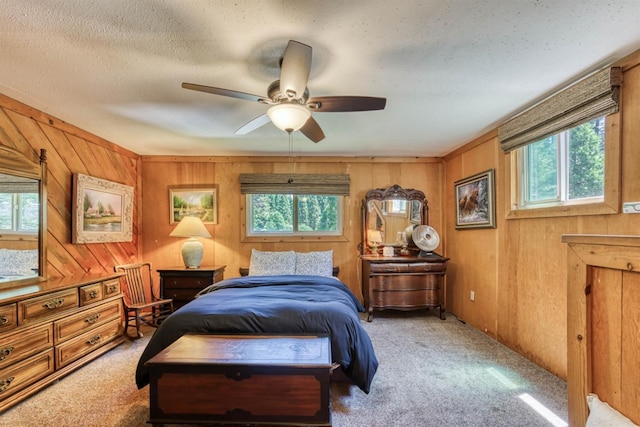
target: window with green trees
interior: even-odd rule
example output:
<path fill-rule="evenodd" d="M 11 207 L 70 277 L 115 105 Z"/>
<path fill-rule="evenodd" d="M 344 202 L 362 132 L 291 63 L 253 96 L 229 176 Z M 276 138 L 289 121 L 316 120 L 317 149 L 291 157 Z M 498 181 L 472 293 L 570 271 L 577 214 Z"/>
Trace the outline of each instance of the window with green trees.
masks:
<path fill-rule="evenodd" d="M 39 195 L 36 193 L 0 193 L 0 230 L 22 233 L 37 233 L 39 229 Z"/>
<path fill-rule="evenodd" d="M 342 196 L 332 195 L 303 195 L 281 194 L 247 194 L 248 235 L 338 235 L 342 233 Z"/>
<path fill-rule="evenodd" d="M 521 162 L 519 169 L 521 173 L 520 181 L 520 207 L 550 206 L 569 203 L 573 201 L 594 200 L 602 199 L 604 194 L 605 160 L 605 116 L 584 123 L 568 130 L 521 147 L 518 158 Z"/>

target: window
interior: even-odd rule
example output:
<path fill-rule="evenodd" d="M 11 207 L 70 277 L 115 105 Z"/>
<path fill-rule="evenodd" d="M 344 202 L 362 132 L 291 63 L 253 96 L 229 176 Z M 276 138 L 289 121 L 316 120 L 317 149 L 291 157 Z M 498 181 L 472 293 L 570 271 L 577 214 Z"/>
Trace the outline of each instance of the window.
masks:
<path fill-rule="evenodd" d="M 0 230 L 21 233 L 37 233 L 39 221 L 39 206 L 37 193 L 0 193 Z"/>
<path fill-rule="evenodd" d="M 620 197 L 620 121 L 619 106 L 623 75 L 621 67 L 608 67 L 589 75 L 512 118 L 498 128 L 498 137 L 501 148 L 510 157 L 505 165 L 508 191 L 506 195 L 509 208 L 506 219 L 537 217 L 604 214 L 619 213 Z"/>
<path fill-rule="evenodd" d="M 342 223 L 343 197 L 337 195 L 305 194 L 247 194 L 247 236 L 331 236 L 342 235 Z"/>
<path fill-rule="evenodd" d="M 575 127 L 524 146 L 518 149 L 519 169 L 520 174 L 519 207 L 526 208 L 560 205 L 564 204 L 602 201 L 604 195 L 605 161 L 605 117 L 600 117 Z"/>

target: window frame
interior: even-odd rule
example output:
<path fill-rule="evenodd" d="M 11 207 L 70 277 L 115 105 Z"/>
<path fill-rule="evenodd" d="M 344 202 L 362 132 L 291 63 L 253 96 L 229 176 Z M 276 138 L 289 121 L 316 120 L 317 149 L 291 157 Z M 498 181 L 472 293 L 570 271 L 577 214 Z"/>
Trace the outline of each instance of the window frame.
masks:
<path fill-rule="evenodd" d="M 15 235 L 23 235 L 28 236 L 33 235 L 37 235 L 39 230 L 37 229 L 33 230 L 25 229 L 23 226 L 24 201 L 22 195 L 25 194 L 34 194 L 39 197 L 38 193 L 3 193 L 11 196 L 11 229 L 0 229 L 0 233 Z"/>
<path fill-rule="evenodd" d="M 340 231 L 328 233 L 310 232 L 295 232 L 267 233 L 253 234 L 249 232 L 250 220 L 252 209 L 249 201 L 253 194 L 244 194 L 241 198 L 241 212 L 244 212 L 241 228 L 241 242 L 295 242 L 312 241 L 317 242 L 348 241 L 347 234 L 348 236 L 351 221 L 347 220 L 350 204 L 349 196 L 330 194 L 325 194 L 325 196 L 334 196 L 338 198 L 338 211 Z M 294 200 L 293 206 L 294 212 L 294 223 L 298 223 L 296 214 L 297 210 L 295 198 L 300 195 L 294 195 Z"/>
<path fill-rule="evenodd" d="M 524 207 L 520 206 L 521 194 L 521 188 L 520 181 L 523 175 L 520 169 L 521 162 L 519 149 L 505 154 L 505 175 L 509 181 L 508 185 L 509 191 L 504 192 L 506 198 L 505 203 L 507 210 L 505 218 L 512 219 L 551 217 L 608 214 L 615 214 L 620 212 L 620 187 L 621 143 L 620 112 L 605 116 L 605 158 L 604 195 L 596 201 L 592 198 L 572 200 L 559 202 L 552 206 L 547 204 L 531 205 Z"/>

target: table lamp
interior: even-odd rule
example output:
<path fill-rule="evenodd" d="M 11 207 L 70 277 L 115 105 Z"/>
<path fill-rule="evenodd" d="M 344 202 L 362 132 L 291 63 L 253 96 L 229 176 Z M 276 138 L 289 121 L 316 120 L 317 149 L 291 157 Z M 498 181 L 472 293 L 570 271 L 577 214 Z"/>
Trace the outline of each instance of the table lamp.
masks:
<path fill-rule="evenodd" d="M 203 257 L 203 244 L 195 237 L 201 237 L 210 238 L 211 236 L 200 218 L 191 216 L 184 216 L 174 230 L 169 235 L 173 237 L 186 237 L 190 238 L 182 244 L 182 256 L 186 268 L 199 268 Z"/>
<path fill-rule="evenodd" d="M 368 237 L 371 248 L 373 254 L 377 256 L 378 254 L 378 247 L 382 242 L 382 235 L 380 230 L 368 230 Z"/>

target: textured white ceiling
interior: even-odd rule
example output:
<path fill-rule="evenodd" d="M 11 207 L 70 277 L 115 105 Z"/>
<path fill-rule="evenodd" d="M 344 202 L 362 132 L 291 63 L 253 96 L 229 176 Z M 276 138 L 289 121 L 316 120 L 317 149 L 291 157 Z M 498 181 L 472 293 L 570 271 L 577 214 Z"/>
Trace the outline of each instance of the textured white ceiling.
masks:
<path fill-rule="evenodd" d="M 266 111 L 266 105 L 181 89 L 182 81 L 265 95 L 269 83 L 279 77 L 278 60 L 290 38 L 313 46 L 312 70 L 308 86 L 311 96 L 354 95 L 387 97 L 387 107 L 380 112 L 314 113 L 327 138 L 315 145 L 298 132 L 293 135 L 293 153 L 301 155 L 417 156 L 442 156 L 498 125 L 502 121 L 568 83 L 640 48 L 640 0 L 442 0 L 384 1 L 145 0 L 2 0 L 0 16 L 0 92 L 140 154 L 195 155 L 272 155 L 289 153 L 288 136 L 270 123 L 245 136 L 233 136 L 235 129 Z"/>

